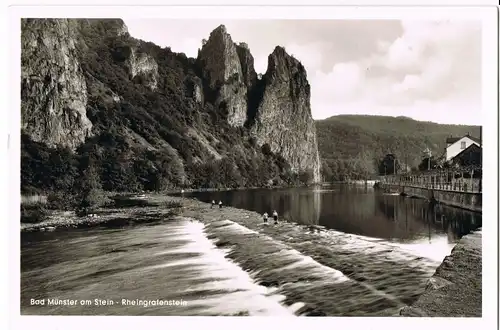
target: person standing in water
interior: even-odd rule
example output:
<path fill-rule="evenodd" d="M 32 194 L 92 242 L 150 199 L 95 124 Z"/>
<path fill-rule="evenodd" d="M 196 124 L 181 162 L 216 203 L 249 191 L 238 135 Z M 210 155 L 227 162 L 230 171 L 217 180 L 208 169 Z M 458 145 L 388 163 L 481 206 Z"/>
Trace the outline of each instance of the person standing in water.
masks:
<path fill-rule="evenodd" d="M 220 209 L 222 208 L 222 200 L 221 202 L 220 200 L 218 204 Z"/>
<path fill-rule="evenodd" d="M 216 204 L 215 200 L 212 200 L 211 207 L 212 209 Z"/>
<path fill-rule="evenodd" d="M 268 214 L 266 211 L 263 215 L 263 220 L 266 225 L 268 221 Z"/>
<path fill-rule="evenodd" d="M 278 214 L 276 210 L 274 210 L 273 213 L 274 223 L 277 224 L 278 222 Z"/>

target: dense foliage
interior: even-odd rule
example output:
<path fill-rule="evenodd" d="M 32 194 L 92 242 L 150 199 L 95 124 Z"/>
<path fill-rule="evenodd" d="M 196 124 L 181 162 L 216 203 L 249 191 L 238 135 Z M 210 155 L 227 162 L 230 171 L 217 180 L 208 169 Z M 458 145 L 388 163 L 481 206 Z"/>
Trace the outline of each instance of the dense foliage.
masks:
<path fill-rule="evenodd" d="M 87 116 L 93 124 L 93 135 L 74 152 L 62 148 L 52 149 L 41 143 L 32 142 L 27 134 L 22 136 L 21 185 L 22 193 L 44 193 L 51 192 L 62 194 L 78 191 L 85 194 L 78 203 L 83 205 L 92 205 L 93 191 L 159 191 L 190 186 L 194 188 L 260 186 L 304 183 L 311 179 L 309 173 L 292 173 L 288 164 L 281 156 L 273 154 L 266 145 L 258 148 L 246 128 L 234 128 L 227 124 L 225 106 L 216 108 L 211 102 L 210 91 L 206 91 L 204 104 L 200 104 L 193 98 L 193 86 L 203 81 L 195 60 L 156 45 L 131 38 L 128 33 L 118 35 L 122 22 L 118 20 L 79 20 L 80 37 L 78 46 L 80 63 L 86 80 L 89 97 L 87 108 Z M 148 86 L 149 77 L 141 75 L 131 78 L 129 64 L 132 51 L 149 54 L 158 64 L 157 87 L 153 89 Z"/>
<path fill-rule="evenodd" d="M 446 145 L 446 138 L 463 136 L 468 133 L 479 138 L 479 126 L 445 125 L 428 122 L 422 122 L 403 117 L 366 116 L 364 115 L 342 115 L 316 121 L 319 149 L 322 160 L 324 181 L 336 181 L 348 179 L 363 179 L 392 172 L 395 163 L 398 171 L 423 168 L 424 149 L 429 148 L 432 152 L 433 158 L 437 159 L 444 153 Z M 391 161 L 390 157 L 394 157 L 395 161 Z"/>
<path fill-rule="evenodd" d="M 177 188 L 249 187 L 306 183 L 311 181 L 312 173 L 293 173 L 283 157 L 272 153 L 268 145 L 258 147 L 246 128 L 234 128 L 227 124 L 227 111 L 224 106 L 215 107 L 213 102 L 216 91 L 209 90 L 196 60 L 149 43 L 134 39 L 127 33 L 119 33 L 123 23 L 119 20 L 79 20 L 78 56 L 86 81 L 88 93 L 87 116 L 93 124 L 93 135 L 75 151 L 62 148 L 50 148 L 34 141 L 22 133 L 21 156 L 21 189 L 23 194 L 50 193 L 50 204 L 60 208 L 71 206 L 87 208 L 102 200 L 101 191 L 160 191 Z M 419 167 L 422 150 L 429 147 L 435 155 L 443 152 L 446 137 L 459 136 L 468 132 L 478 137 L 478 127 L 445 125 L 420 122 L 405 118 L 362 116 L 338 116 L 316 122 L 324 181 L 342 181 L 350 179 L 363 179 L 393 171 L 392 165 L 398 169 Z M 133 51 L 137 54 L 146 53 L 159 65 L 155 89 L 147 85 L 152 77 L 141 75 L 132 78 L 130 74 L 130 59 Z M 193 96 L 194 85 L 204 85 L 204 102 L 198 103 Z M 262 89 L 256 87 L 256 95 L 250 95 L 250 120 Z M 396 160 L 387 158 L 390 153 Z"/>

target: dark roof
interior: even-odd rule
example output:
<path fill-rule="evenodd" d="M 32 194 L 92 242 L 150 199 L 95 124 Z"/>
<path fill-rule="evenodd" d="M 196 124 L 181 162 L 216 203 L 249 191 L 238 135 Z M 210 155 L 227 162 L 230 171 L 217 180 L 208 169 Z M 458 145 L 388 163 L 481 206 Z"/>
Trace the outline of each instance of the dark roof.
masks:
<path fill-rule="evenodd" d="M 474 137 L 469 135 L 466 135 L 466 136 L 475 142 L 479 144 L 481 144 L 481 143 L 480 139 Z"/>
<path fill-rule="evenodd" d="M 472 151 L 473 153 L 475 148 L 477 152 L 478 151 L 482 149 L 482 148 L 475 144 L 472 144 L 470 145 L 459 153 L 450 159 L 454 159 L 460 157 L 467 152 Z"/>
<path fill-rule="evenodd" d="M 477 138 L 474 137 L 468 134 L 465 135 L 461 137 L 451 137 L 446 139 L 446 143 L 452 144 L 456 142 L 464 137 L 467 137 L 475 142 L 479 144 L 481 144 L 481 141 Z"/>

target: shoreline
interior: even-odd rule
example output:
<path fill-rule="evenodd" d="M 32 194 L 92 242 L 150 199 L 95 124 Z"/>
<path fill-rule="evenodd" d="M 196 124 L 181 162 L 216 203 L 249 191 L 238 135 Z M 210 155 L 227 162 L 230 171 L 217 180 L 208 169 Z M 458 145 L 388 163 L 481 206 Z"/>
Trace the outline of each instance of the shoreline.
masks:
<path fill-rule="evenodd" d="M 434 200 L 434 201 L 424 197 L 416 195 L 404 193 L 404 192 L 399 194 L 400 196 L 410 198 L 415 198 L 419 199 L 424 200 L 430 203 L 436 203 L 437 205 L 441 204 L 446 206 L 464 211 L 471 212 L 482 215 L 482 210 L 480 210 L 476 208 L 471 208 L 463 206 L 458 205 L 444 201 Z"/>
<path fill-rule="evenodd" d="M 477 232 L 464 236 L 437 268 L 428 281 L 425 290 L 418 292 L 410 305 L 403 305 L 385 316 L 481 316 L 481 228 Z M 71 230 L 75 228 L 108 227 L 128 225 L 140 225 L 170 221 L 177 216 L 192 218 L 207 224 L 221 220 L 230 213 L 236 223 L 246 226 L 251 222 L 258 227 L 256 220 L 260 221 L 260 214 L 252 211 L 225 206 L 222 213 L 208 208 L 209 204 L 193 198 L 157 194 L 159 195 L 149 195 L 141 201 L 147 201 L 147 205 L 122 208 L 115 208 L 101 209 L 97 211 L 98 217 L 77 217 L 71 212 L 57 212 L 48 219 L 40 223 L 34 224 L 21 224 L 21 232 L 31 232 L 61 230 Z M 272 232 L 280 230 L 280 226 L 276 228 L 270 227 L 264 230 L 273 237 Z M 309 225 L 310 229 L 322 231 L 321 226 Z M 284 225 L 288 226 L 287 222 L 282 220 Z M 168 207 L 175 204 L 179 207 Z M 326 266 L 333 266 L 326 262 Z M 249 230 L 254 230 L 250 225 Z"/>
<path fill-rule="evenodd" d="M 75 214 L 75 211 L 53 211 L 45 220 L 35 223 L 20 223 L 20 232 L 36 232 L 77 229 L 97 227 L 101 226 L 106 227 L 120 227 L 126 225 L 136 225 L 152 223 L 159 223 L 163 221 L 167 221 L 182 211 L 184 201 L 172 196 L 166 195 L 151 196 L 145 199 L 129 198 L 129 200 L 138 202 L 137 206 L 100 208 L 96 210 L 94 214 L 80 217 Z M 167 204 L 173 202 L 181 202 L 173 207 Z M 147 203 L 144 205 L 139 205 L 140 202 Z"/>
<path fill-rule="evenodd" d="M 360 186 L 365 184 L 364 182 L 352 181 L 344 181 L 342 182 L 326 182 L 297 185 L 285 185 L 267 186 L 245 187 L 231 187 L 209 188 L 180 188 L 172 189 L 160 192 L 154 192 L 140 191 L 124 193 L 120 193 L 107 191 L 105 193 L 106 196 L 146 195 L 155 195 L 159 194 L 170 195 L 175 195 L 183 193 L 204 192 L 229 191 L 252 190 L 270 190 L 314 187 L 319 186 L 344 185 Z M 29 203 L 29 198 L 44 200 L 46 203 L 47 193 L 32 193 L 30 194 L 21 194 L 21 204 L 23 204 L 23 199 L 25 199 L 24 203 Z M 373 184 L 376 180 L 368 180 L 370 188 L 373 188 Z"/>
<path fill-rule="evenodd" d="M 470 212 L 473 212 L 478 214 L 482 214 L 482 207 L 481 209 L 473 207 L 469 207 L 452 203 L 446 201 L 438 200 L 434 199 L 434 203 L 445 205 L 445 206 L 454 208 Z M 420 195 L 397 191 L 396 193 L 400 196 L 410 198 L 415 198 L 419 199 L 424 200 L 430 203 L 433 202 L 433 200 Z M 385 188 L 378 187 L 374 189 L 386 190 L 385 189 Z M 463 192 L 466 193 L 468 192 Z"/>
<path fill-rule="evenodd" d="M 424 292 L 412 305 L 403 307 L 400 311 L 399 315 L 405 317 L 482 317 L 482 228 L 478 230 L 462 237 L 449 254 L 443 261 L 429 280 L 426 288 Z"/>
<path fill-rule="evenodd" d="M 160 225 L 180 220 L 203 223 L 203 234 L 217 248 L 224 250 L 229 249 L 225 257 L 245 271 L 252 269 L 248 274 L 256 284 L 271 290 L 279 289 L 284 298 L 283 303 L 287 306 L 295 306 L 300 315 L 309 316 L 390 316 L 395 314 L 406 304 L 401 300 L 416 299 L 415 290 L 397 290 L 391 294 L 386 293 L 386 282 L 382 281 L 373 286 L 365 283 L 368 278 L 365 272 L 355 273 L 354 269 L 361 269 L 371 257 L 352 258 L 352 249 L 344 248 L 337 251 L 335 260 L 331 259 L 332 251 L 325 242 L 333 243 L 332 239 L 315 236 L 320 244 L 305 245 L 301 244 L 310 235 L 317 234 L 323 229 L 315 225 L 302 225 L 310 230 L 307 234 L 297 228 L 297 224 L 288 222 L 284 219 L 276 226 L 266 226 L 262 224 L 261 214 L 252 211 L 226 206 L 221 209 L 211 208 L 209 203 L 205 203 L 194 198 L 190 199 L 172 196 L 148 196 L 148 202 L 153 203 L 160 200 L 167 201 L 166 205 L 182 202 L 182 210 L 178 215 L 171 217 L 162 217 Z M 424 283 L 409 264 L 403 267 L 381 267 L 380 264 L 389 265 L 393 264 L 382 257 L 380 262 L 376 261 L 368 266 L 372 272 L 376 269 L 386 269 L 388 278 L 392 275 L 408 276 L 409 281 L 400 281 L 394 284 L 417 286 L 423 290 Z M 336 302 L 340 300 L 355 300 L 340 307 Z M 302 265 L 297 270 L 286 268 L 298 262 Z M 294 287 L 292 291 L 287 291 L 289 286 L 294 286 L 298 281 L 305 286 Z M 142 213 L 155 212 L 153 208 L 145 207 Z M 349 238 L 345 238 L 339 245 L 344 247 Z M 305 305 L 293 305 L 302 301 L 307 301 Z M 135 217 L 140 210 L 136 209 L 131 217 Z M 132 209 L 127 209 L 123 212 L 132 213 Z M 101 221 L 105 221 L 105 216 L 101 216 Z M 277 254 L 272 259 L 268 256 Z"/>
<path fill-rule="evenodd" d="M 107 196 L 113 199 L 117 197 L 123 197 L 128 200 L 146 203 L 146 205 L 140 206 L 140 205 L 129 207 L 102 207 L 97 209 L 93 215 L 80 217 L 76 215 L 74 210 L 70 211 L 56 210 L 51 211 L 45 220 L 33 223 L 27 222 L 20 222 L 20 232 L 47 231 L 53 231 L 57 229 L 74 229 L 96 227 L 112 222 L 116 222 L 118 226 L 120 216 L 130 215 L 130 213 L 140 216 L 146 208 L 163 209 L 162 203 L 177 202 L 182 203 L 196 198 L 182 195 L 184 193 L 228 191 L 251 190 L 264 189 L 271 190 L 297 188 L 330 186 L 335 184 L 356 185 L 348 182 L 342 183 L 321 183 L 306 185 L 259 187 L 219 188 L 183 189 L 176 189 L 161 193 L 141 192 L 119 193 L 107 192 Z M 129 219 L 128 223 L 133 224 L 140 224 L 146 222 L 144 219 Z M 39 198 L 47 198 L 43 195 L 35 195 Z M 24 196 L 29 199 L 30 196 Z M 224 206 L 225 209 L 230 206 Z"/>

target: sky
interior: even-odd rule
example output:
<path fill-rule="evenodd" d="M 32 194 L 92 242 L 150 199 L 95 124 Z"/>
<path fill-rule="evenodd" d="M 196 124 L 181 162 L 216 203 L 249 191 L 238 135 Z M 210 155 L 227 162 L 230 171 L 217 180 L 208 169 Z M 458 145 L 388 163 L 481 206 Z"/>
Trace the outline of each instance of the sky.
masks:
<path fill-rule="evenodd" d="M 481 124 L 481 21 L 446 21 L 352 20 L 225 20 L 125 19 L 130 35 L 136 38 L 152 42 L 162 47 L 171 47 L 172 51 L 185 53 L 188 57 L 196 57 L 203 39 L 208 39 L 210 32 L 221 24 L 225 25 L 234 42 L 246 42 L 255 60 L 255 70 L 259 73 L 265 73 L 267 66 L 267 57 L 277 45 L 282 46 L 305 66 L 311 89 L 311 111 L 314 119 L 322 119 L 341 114 L 356 114 L 404 116 L 418 120 L 454 124 Z"/>

